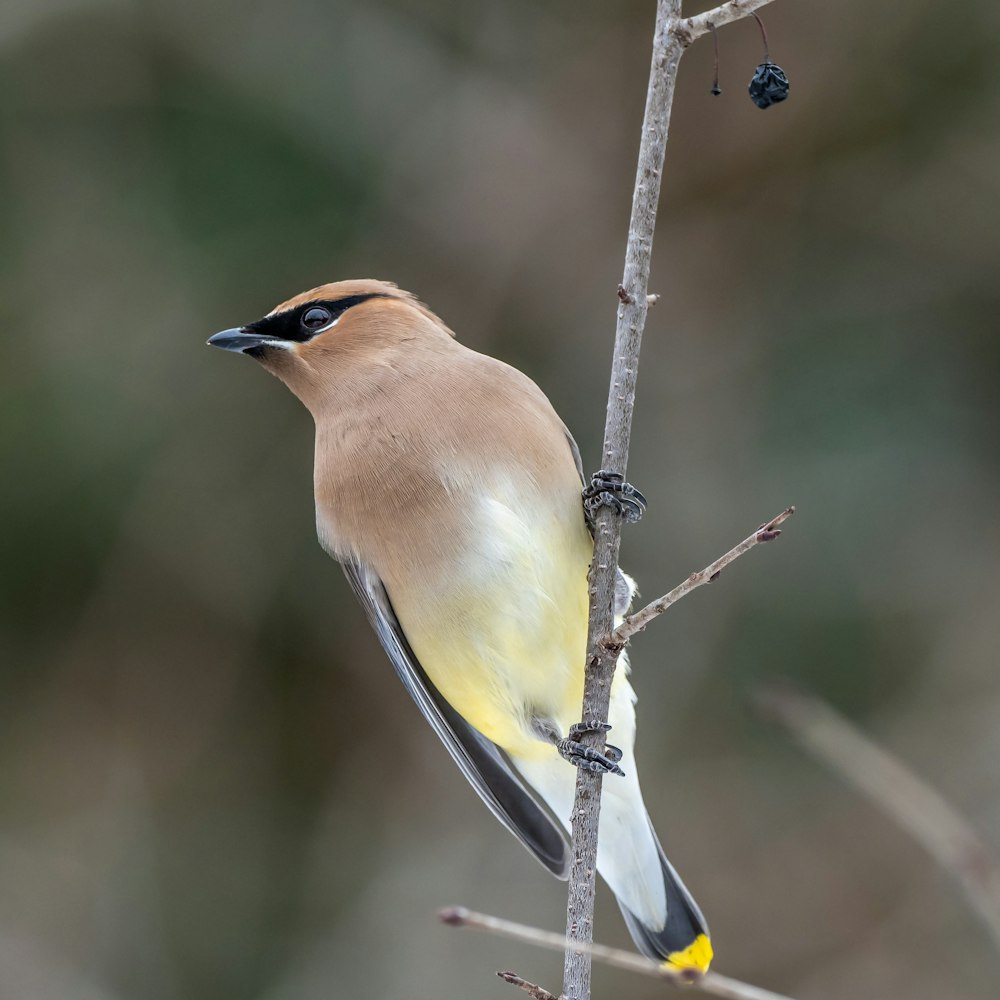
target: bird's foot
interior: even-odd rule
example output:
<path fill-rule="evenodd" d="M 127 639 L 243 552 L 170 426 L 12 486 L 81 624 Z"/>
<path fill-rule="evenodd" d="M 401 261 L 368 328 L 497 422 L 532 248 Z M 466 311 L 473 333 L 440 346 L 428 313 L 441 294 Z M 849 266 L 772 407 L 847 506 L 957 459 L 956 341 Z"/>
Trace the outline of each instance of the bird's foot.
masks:
<path fill-rule="evenodd" d="M 624 776 L 624 772 L 618 765 L 622 758 L 622 751 L 617 747 L 607 743 L 603 753 L 585 745 L 577 738 L 584 733 L 598 732 L 605 733 L 612 729 L 608 723 L 596 720 L 586 720 L 570 727 L 568 738 L 559 739 L 555 745 L 561 756 L 570 763 L 581 769 Z"/>
<path fill-rule="evenodd" d="M 607 470 L 600 470 L 592 476 L 590 485 L 583 492 L 583 505 L 588 523 L 592 528 L 597 511 L 603 506 L 609 506 L 628 523 L 634 523 L 640 520 L 647 506 L 647 501 L 643 494 L 633 486 L 625 481 L 622 474 Z"/>

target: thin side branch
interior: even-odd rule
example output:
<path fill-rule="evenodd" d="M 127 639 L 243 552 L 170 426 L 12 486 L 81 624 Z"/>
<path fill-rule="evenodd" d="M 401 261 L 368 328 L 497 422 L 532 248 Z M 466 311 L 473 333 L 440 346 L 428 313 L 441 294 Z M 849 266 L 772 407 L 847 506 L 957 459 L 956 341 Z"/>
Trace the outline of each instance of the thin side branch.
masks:
<path fill-rule="evenodd" d="M 750 536 L 701 571 L 693 573 L 681 584 L 637 612 L 626 617 L 605 641 L 611 650 L 620 650 L 633 635 L 644 630 L 649 623 L 694 590 L 717 579 L 723 569 L 756 546 L 773 540 L 781 534 L 780 525 L 795 513 L 795 506 L 790 506 L 770 521 L 762 525 Z"/>
<path fill-rule="evenodd" d="M 771 0 L 732 0 L 710 10 L 688 18 L 680 19 L 675 30 L 683 38 L 685 46 L 710 31 L 713 26 L 717 28 L 740 19 L 750 16 L 754 11 L 773 1 Z"/>
<path fill-rule="evenodd" d="M 560 1000 L 557 997 L 542 987 L 525 980 L 515 973 L 508 971 L 498 971 L 497 976 L 506 982 L 519 988 L 535 1000 Z"/>
<path fill-rule="evenodd" d="M 455 906 L 439 911 L 439 917 L 445 924 L 482 930 L 526 943 L 560 952 L 567 950 L 585 954 L 609 965 L 661 980 L 677 987 L 695 989 L 707 994 L 732 1000 L 791 1000 L 787 997 L 713 972 L 701 974 L 694 969 L 682 970 L 650 960 L 638 954 L 607 946 L 571 940 L 562 935 Z M 497 973 L 505 979 L 512 973 Z"/>
<path fill-rule="evenodd" d="M 817 697 L 784 686 L 761 689 L 755 699 L 761 714 L 783 726 L 799 744 L 872 801 L 927 850 L 934 860 L 956 881 L 967 902 L 989 932 L 996 947 L 1000 950 L 1000 863 L 962 815 L 936 791 L 895 757 L 869 739 L 847 720 Z"/>

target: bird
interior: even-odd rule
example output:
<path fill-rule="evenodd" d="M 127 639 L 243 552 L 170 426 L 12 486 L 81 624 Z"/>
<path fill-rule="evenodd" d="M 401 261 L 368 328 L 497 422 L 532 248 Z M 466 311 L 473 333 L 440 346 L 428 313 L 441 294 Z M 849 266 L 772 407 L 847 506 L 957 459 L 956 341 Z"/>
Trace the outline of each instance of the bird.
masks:
<path fill-rule="evenodd" d="M 361 279 L 333 282 L 296 295 L 254 322 L 212 335 L 207 344 L 252 357 L 290 389 L 311 413 L 315 424 L 314 483 L 318 542 L 341 565 L 399 678 L 462 772 L 493 813 L 551 873 L 565 880 L 571 861 L 568 839 L 577 765 L 604 772 L 597 869 L 617 899 L 638 951 L 674 968 L 707 971 L 714 953 L 703 914 L 662 850 L 643 802 L 635 762 L 635 700 L 624 652 L 612 683 L 609 720 L 580 720 L 588 617 L 588 571 L 594 543 L 581 493 L 586 486 L 579 449 L 545 394 L 528 376 L 510 365 L 466 347 L 422 301 L 388 281 Z M 642 494 L 599 472 L 588 506 L 608 501 L 633 517 Z M 615 743 L 601 752 L 584 746 L 577 737 L 589 729 L 612 730 Z M 615 614 L 625 614 L 636 584 L 619 570 Z"/>

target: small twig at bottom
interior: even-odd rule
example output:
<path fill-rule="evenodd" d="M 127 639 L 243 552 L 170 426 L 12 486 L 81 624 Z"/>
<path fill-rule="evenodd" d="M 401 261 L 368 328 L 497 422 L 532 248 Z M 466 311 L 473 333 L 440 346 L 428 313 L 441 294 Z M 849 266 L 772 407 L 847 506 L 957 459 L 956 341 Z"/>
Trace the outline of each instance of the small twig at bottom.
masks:
<path fill-rule="evenodd" d="M 704 569 L 691 575 L 683 583 L 634 614 L 627 616 L 605 641 L 606 648 L 621 649 L 633 635 L 644 630 L 648 624 L 693 590 L 717 579 L 722 570 L 757 545 L 771 541 L 781 534 L 780 525 L 795 513 L 795 506 L 790 506 L 770 521 L 760 526 L 754 533 Z"/>
<path fill-rule="evenodd" d="M 465 907 L 453 906 L 439 911 L 438 917 L 448 925 L 480 929 L 537 946 L 561 952 L 568 950 L 589 955 L 606 964 L 662 980 L 679 987 L 692 988 L 728 1000 L 791 1000 L 787 997 L 710 971 L 703 974 L 694 969 L 679 969 L 618 948 L 571 940 L 563 935 L 469 910 Z M 506 980 L 509 975 L 519 979 L 512 973 L 497 973 Z M 540 996 L 547 997 L 543 990 Z"/>
<path fill-rule="evenodd" d="M 931 854 L 935 861 L 956 880 L 968 904 L 988 930 L 996 947 L 1000 950 L 1000 864 L 963 815 L 959 814 L 938 792 L 817 697 L 783 684 L 759 688 L 754 701 L 762 716 L 783 726 L 800 745 L 866 796 L 893 819 Z"/>
<path fill-rule="evenodd" d="M 516 986 L 525 992 L 535 1000 L 561 1000 L 544 988 L 525 980 L 521 977 L 514 973 L 509 971 L 498 971 L 497 976 L 506 982 Z"/>

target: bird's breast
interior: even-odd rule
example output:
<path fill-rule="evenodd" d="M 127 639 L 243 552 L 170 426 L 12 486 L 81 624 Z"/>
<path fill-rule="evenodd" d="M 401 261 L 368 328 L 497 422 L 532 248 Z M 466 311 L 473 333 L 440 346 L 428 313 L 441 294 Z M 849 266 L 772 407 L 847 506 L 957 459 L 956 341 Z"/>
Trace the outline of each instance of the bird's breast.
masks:
<path fill-rule="evenodd" d="M 576 506 L 560 508 L 537 497 L 529 505 L 520 501 L 516 484 L 486 491 L 467 499 L 466 516 L 451 525 L 450 544 L 426 560 L 419 559 L 386 585 L 409 642 L 436 689 L 475 727 L 503 748 L 523 755 L 541 749 L 531 720 L 538 715 L 562 721 L 580 710 L 588 609 L 586 579 L 591 549 L 589 537 Z"/>
<path fill-rule="evenodd" d="M 361 558 L 379 574 L 414 653 L 436 689 L 467 721 L 499 746 L 522 755 L 546 751 L 531 725 L 533 716 L 546 716 L 568 725 L 580 711 L 588 611 L 586 581 L 592 545 L 582 514 L 578 489 L 541 488 L 528 477 L 491 470 L 464 470 L 453 465 L 399 500 L 398 492 L 384 489 L 379 500 L 361 512 L 355 503 L 317 505 L 320 540 L 333 555 Z"/>
<path fill-rule="evenodd" d="M 587 625 L 587 572 L 593 545 L 583 517 L 579 477 L 566 431 L 544 396 L 521 373 L 480 357 L 471 376 L 464 360 L 459 367 L 470 377 L 445 381 L 436 372 L 398 381 L 365 408 L 340 409 L 336 420 L 317 421 L 316 500 L 320 540 L 335 557 L 360 559 L 380 577 L 408 641 L 432 683 L 459 713 L 498 745 L 513 751 L 539 745 L 530 718 L 543 714 L 568 725 L 579 714 Z"/>

